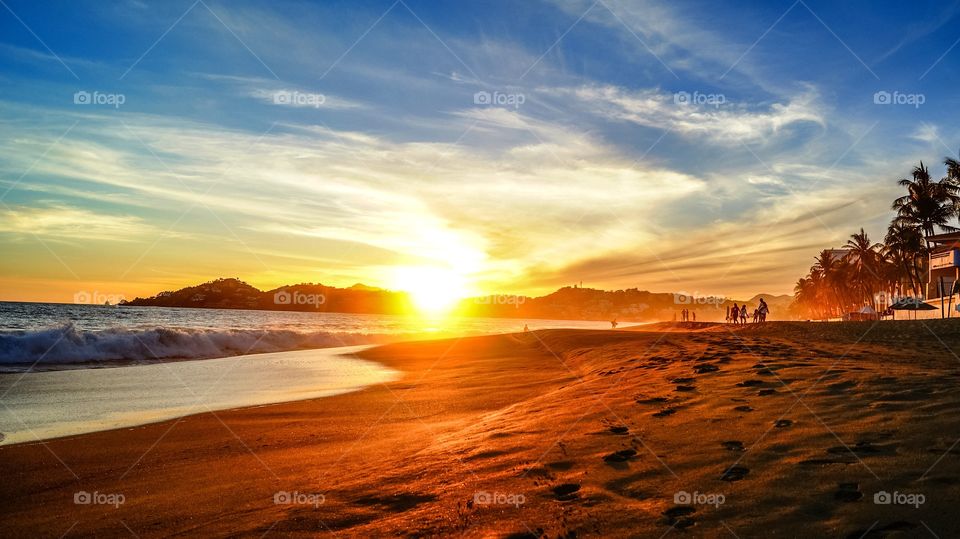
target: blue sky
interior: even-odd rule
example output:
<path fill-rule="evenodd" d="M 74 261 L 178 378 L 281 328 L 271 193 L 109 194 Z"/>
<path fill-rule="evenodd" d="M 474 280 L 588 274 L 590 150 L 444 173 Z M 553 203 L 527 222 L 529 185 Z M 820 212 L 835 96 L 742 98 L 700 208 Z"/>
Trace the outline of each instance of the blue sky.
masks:
<path fill-rule="evenodd" d="M 0 15 L 0 245 L 0 299 L 68 300 L 81 289 L 132 297 L 228 274 L 265 288 L 293 281 L 397 286 L 393 268 L 439 268 L 461 277 L 471 291 L 540 293 L 581 280 L 588 286 L 741 296 L 789 292 L 818 249 L 838 245 L 862 226 L 880 241 L 900 178 L 921 159 L 942 175 L 941 159 L 960 148 L 956 121 L 960 59 L 959 2 L 660 2 L 553 0 L 522 2 L 238 2 L 196 1 L 38 2 L 3 0 Z M 501 103 L 476 103 L 478 91 Z"/>

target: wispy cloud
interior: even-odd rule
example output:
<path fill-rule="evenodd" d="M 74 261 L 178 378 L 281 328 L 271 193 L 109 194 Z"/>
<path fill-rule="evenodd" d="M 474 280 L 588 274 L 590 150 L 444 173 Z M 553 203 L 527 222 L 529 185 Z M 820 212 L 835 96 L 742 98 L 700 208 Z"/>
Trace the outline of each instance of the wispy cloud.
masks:
<path fill-rule="evenodd" d="M 654 89 L 634 91 L 612 86 L 585 86 L 572 89 L 554 89 L 553 92 L 576 99 L 580 105 L 611 120 L 629 122 L 648 127 L 671 131 L 689 137 L 705 137 L 716 144 L 736 145 L 748 142 L 766 141 L 793 124 L 809 122 L 824 127 L 826 122 L 813 90 L 796 96 L 787 102 L 760 106 L 734 103 L 722 94 L 702 94 L 704 99 L 698 99 L 700 93 L 665 93 Z"/>
<path fill-rule="evenodd" d="M 22 239 L 37 236 L 48 239 L 94 241 L 128 242 L 143 238 L 158 231 L 139 217 L 128 215 L 115 215 L 93 212 L 88 210 L 60 205 L 52 205 L 43 207 L 9 207 L 0 209 L 0 234 L 14 234 Z"/>

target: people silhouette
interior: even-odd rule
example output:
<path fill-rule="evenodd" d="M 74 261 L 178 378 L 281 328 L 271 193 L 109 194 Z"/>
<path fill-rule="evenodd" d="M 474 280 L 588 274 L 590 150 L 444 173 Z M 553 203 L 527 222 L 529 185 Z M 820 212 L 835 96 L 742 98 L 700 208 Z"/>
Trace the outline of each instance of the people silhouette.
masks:
<path fill-rule="evenodd" d="M 766 321 L 766 317 L 769 312 L 769 307 L 762 297 L 758 308 L 759 316 L 759 321 L 762 323 Z"/>
<path fill-rule="evenodd" d="M 733 324 L 737 324 L 739 320 L 739 308 L 735 302 L 730 311 L 730 319 Z"/>

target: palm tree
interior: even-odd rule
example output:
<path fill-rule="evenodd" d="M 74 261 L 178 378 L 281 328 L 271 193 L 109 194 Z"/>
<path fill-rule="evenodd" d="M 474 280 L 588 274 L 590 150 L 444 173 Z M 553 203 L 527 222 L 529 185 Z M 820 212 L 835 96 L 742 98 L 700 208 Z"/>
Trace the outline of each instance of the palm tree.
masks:
<path fill-rule="evenodd" d="M 861 301 L 868 300 L 871 305 L 875 304 L 874 299 L 875 293 L 882 284 L 882 278 L 880 272 L 880 260 L 878 252 L 882 244 L 872 244 L 867 234 L 862 227 L 859 233 L 852 234 L 846 245 L 849 250 L 848 260 L 850 260 L 852 281 L 855 285 L 855 289 L 859 292 Z"/>
<path fill-rule="evenodd" d="M 895 220 L 890 223 L 885 239 L 885 251 L 891 261 L 898 269 L 899 276 L 898 280 L 901 284 L 905 278 L 913 295 L 920 295 L 920 284 L 922 280 L 919 265 L 925 258 L 926 252 L 922 234 L 918 227 L 904 224 Z"/>
<path fill-rule="evenodd" d="M 799 278 L 796 283 L 794 289 L 795 300 L 792 306 L 793 310 L 802 316 L 817 319 L 826 317 L 826 307 L 822 301 L 823 293 L 822 287 L 823 283 L 819 272 L 813 271 L 806 277 Z"/>
<path fill-rule="evenodd" d="M 908 194 L 895 199 L 891 208 L 897 211 L 896 220 L 900 223 L 918 227 L 922 232 L 925 239 L 934 234 L 937 227 L 950 232 L 958 229 L 947 224 L 957 214 L 960 207 L 960 181 L 954 179 L 949 176 L 937 181 L 932 180 L 928 168 L 921 163 L 912 172 L 912 179 L 899 179 L 898 184 L 907 188 Z M 955 171 L 960 172 L 960 167 Z"/>
<path fill-rule="evenodd" d="M 815 263 L 811 270 L 811 276 L 816 276 L 822 284 L 818 287 L 821 297 L 820 301 L 833 313 L 837 311 L 842 312 L 848 303 L 846 289 L 847 263 L 845 258 L 836 258 L 831 250 L 823 249 L 815 259 Z"/>
<path fill-rule="evenodd" d="M 944 164 L 947 168 L 947 178 L 955 182 L 960 182 L 960 160 L 957 160 L 950 157 L 945 157 Z"/>

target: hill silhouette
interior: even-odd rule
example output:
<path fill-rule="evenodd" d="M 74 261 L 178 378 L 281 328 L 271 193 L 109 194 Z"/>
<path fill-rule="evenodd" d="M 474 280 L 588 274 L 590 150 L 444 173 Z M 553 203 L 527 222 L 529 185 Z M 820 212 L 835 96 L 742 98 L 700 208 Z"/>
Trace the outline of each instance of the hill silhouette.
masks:
<path fill-rule="evenodd" d="M 612 291 L 573 286 L 563 288 L 541 297 L 501 294 L 474 297 L 461 300 L 455 311 L 459 315 L 485 317 L 584 320 L 617 320 L 623 322 L 637 322 L 669 320 L 683 308 L 696 312 L 698 321 L 719 321 L 724 319 L 727 307 L 745 302 L 716 296 L 703 296 L 678 293 L 655 293 L 634 288 Z M 346 288 L 341 288 L 314 283 L 300 283 L 263 291 L 237 278 L 221 278 L 212 281 L 174 291 L 165 291 L 148 298 L 137 298 L 120 305 L 231 309 L 251 309 L 279 311 L 328 312 L 366 314 L 409 314 L 417 312 L 408 293 L 368 286 L 358 283 Z M 754 308 L 762 296 L 770 306 L 773 319 L 785 319 L 792 296 L 758 294 L 745 303 Z"/>

